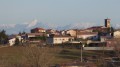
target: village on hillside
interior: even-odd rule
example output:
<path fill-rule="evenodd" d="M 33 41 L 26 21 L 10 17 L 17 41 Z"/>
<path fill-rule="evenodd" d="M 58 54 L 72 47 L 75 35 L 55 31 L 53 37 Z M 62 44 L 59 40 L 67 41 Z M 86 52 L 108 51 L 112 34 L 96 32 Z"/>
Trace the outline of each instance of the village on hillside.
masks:
<path fill-rule="evenodd" d="M 98 50 L 93 48 L 92 47 L 93 47 L 100 48 L 98 47 L 103 47 L 107 48 L 104 50 L 113 50 L 117 45 L 117 39 L 119 39 L 120 37 L 120 31 L 119 29 L 117 30 L 112 27 L 111 27 L 110 23 L 110 19 L 105 19 L 105 23 L 104 21 L 105 25 L 103 26 L 95 26 L 85 29 L 76 29 L 62 30 L 60 31 L 51 29 L 37 28 L 31 29 L 31 33 L 21 33 L 17 34 L 13 35 L 15 34 L 9 36 L 9 46 L 14 46 L 15 42 L 15 39 L 18 38 L 21 43 L 21 44 L 26 45 L 23 43 L 27 42 L 34 43 L 41 43 L 42 41 L 43 45 L 50 45 L 51 45 L 51 46 L 63 44 L 78 44 L 82 43 L 80 44 L 84 45 L 85 50 Z M 87 47 L 91 47 L 91 48 L 90 49 Z M 85 48 L 86 47 L 88 48 Z"/>
<path fill-rule="evenodd" d="M 104 22 L 104 26 L 95 26 L 84 29 L 75 29 L 61 30 L 57 31 L 59 30 L 50 29 L 46 29 L 39 27 L 34 28 L 30 30 L 32 32 L 28 33 L 25 32 L 23 33 L 9 35 L 8 40 L 7 46 L 11 47 L 14 46 L 30 46 L 34 47 L 35 46 L 44 48 L 45 47 L 53 47 L 55 48 L 59 46 L 62 48 L 75 48 L 80 50 L 80 57 L 79 61 L 73 61 L 75 62 L 69 61 L 72 63 L 61 63 L 54 66 L 55 67 L 98 67 L 94 64 L 96 63 L 90 63 L 95 61 L 94 60 L 90 61 L 89 57 L 85 57 L 82 55 L 82 51 L 102 51 L 103 53 L 109 51 L 115 51 L 119 54 L 115 54 L 111 53 L 111 57 L 109 60 L 109 57 L 104 57 L 104 60 L 106 60 L 107 65 L 101 67 L 116 67 L 114 66 L 118 67 L 120 64 L 120 35 L 120 30 L 118 29 L 114 29 L 111 25 L 111 19 L 106 18 Z M 96 55 L 92 57 L 94 58 L 99 57 Z M 119 60 L 112 60 L 114 59 L 119 59 Z M 83 62 L 85 63 L 80 63 Z"/>

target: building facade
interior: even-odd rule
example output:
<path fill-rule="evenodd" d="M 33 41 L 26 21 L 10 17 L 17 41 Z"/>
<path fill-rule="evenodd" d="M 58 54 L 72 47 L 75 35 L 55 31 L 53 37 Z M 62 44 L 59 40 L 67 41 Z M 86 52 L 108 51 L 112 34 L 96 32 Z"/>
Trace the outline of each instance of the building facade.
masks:
<path fill-rule="evenodd" d="M 58 36 L 54 35 L 56 36 L 48 37 L 46 39 L 46 43 L 49 44 L 61 44 L 66 42 L 71 41 L 75 38 L 74 37 L 68 36 L 56 35 Z"/>
<path fill-rule="evenodd" d="M 96 36 L 97 38 L 98 34 L 97 32 L 80 32 L 78 33 L 77 34 L 77 38 L 86 39 L 91 38 Z"/>
<path fill-rule="evenodd" d="M 41 28 L 33 28 L 35 29 L 31 29 L 31 33 L 45 33 L 47 31 L 45 29 Z"/>
<path fill-rule="evenodd" d="M 111 27 L 110 23 L 110 19 L 105 19 L 105 27 L 110 28 Z"/>
<path fill-rule="evenodd" d="M 69 34 L 71 36 L 76 37 L 77 30 L 71 29 L 72 30 L 68 30 L 67 29 L 66 34 Z"/>

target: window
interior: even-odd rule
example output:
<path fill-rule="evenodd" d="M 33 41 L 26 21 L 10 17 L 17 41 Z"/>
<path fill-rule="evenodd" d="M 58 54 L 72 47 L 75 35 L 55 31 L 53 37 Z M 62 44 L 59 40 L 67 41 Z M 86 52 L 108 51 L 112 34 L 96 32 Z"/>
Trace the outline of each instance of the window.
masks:
<path fill-rule="evenodd" d="M 56 39 L 55 39 L 56 41 L 58 40 Z"/>

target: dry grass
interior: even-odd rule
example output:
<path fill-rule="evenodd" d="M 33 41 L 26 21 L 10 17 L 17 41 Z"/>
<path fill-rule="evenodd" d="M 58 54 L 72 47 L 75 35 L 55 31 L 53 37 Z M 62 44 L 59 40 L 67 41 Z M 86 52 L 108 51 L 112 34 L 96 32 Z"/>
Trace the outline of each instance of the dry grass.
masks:
<path fill-rule="evenodd" d="M 61 50 L 60 48 L 56 48 L 42 47 L 44 48 L 38 47 L 24 47 L 18 46 L 16 47 L 10 47 L 0 48 L 0 67 L 47 67 L 52 64 L 58 64 L 59 62 L 64 63 L 62 62 L 67 61 L 69 60 L 65 60 L 61 58 L 58 58 L 57 56 Z"/>
<path fill-rule="evenodd" d="M 74 60 L 80 60 L 80 49 L 74 49 L 76 48 L 70 49 L 66 48 L 54 47 L 55 48 L 51 47 L 53 48 L 49 47 L 42 47 L 44 48 L 38 47 L 26 47 L 19 46 L 15 47 L 10 47 L 0 48 L 0 67 L 48 67 L 49 65 L 58 64 L 70 62 Z M 84 51 L 83 54 L 84 57 L 87 57 L 95 55 L 100 55 L 100 52 L 86 51 Z"/>

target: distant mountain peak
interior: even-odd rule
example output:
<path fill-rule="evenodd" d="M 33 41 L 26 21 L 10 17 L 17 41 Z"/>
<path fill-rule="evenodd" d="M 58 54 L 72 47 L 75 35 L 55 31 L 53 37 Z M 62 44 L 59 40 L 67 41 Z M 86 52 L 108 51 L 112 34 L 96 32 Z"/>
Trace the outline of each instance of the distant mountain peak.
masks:
<path fill-rule="evenodd" d="M 59 30 L 72 29 L 83 29 L 93 26 L 97 25 L 95 23 L 91 23 L 87 22 L 85 23 L 74 23 L 63 26 L 60 26 L 56 28 Z"/>
<path fill-rule="evenodd" d="M 27 24 L 29 25 L 25 28 L 29 28 L 35 26 L 37 24 L 38 20 L 34 19 L 36 20 L 34 20 Z"/>
<path fill-rule="evenodd" d="M 16 26 L 16 24 L 0 24 L 0 29 L 3 29 L 12 28 Z"/>

